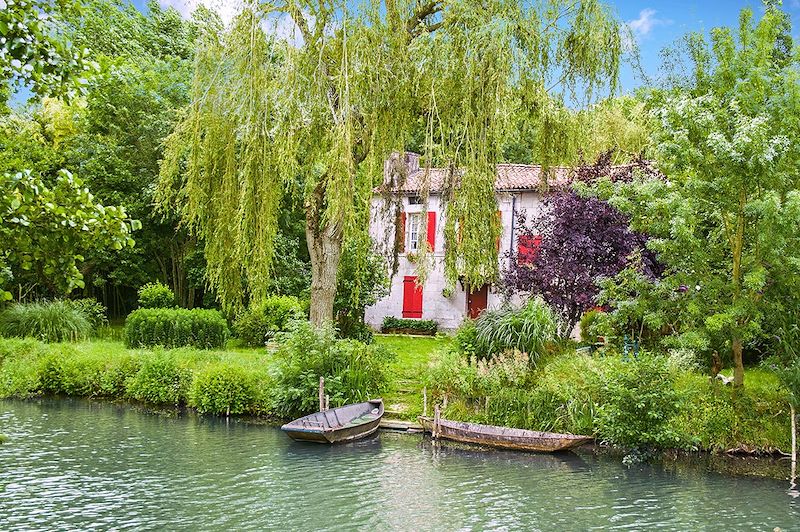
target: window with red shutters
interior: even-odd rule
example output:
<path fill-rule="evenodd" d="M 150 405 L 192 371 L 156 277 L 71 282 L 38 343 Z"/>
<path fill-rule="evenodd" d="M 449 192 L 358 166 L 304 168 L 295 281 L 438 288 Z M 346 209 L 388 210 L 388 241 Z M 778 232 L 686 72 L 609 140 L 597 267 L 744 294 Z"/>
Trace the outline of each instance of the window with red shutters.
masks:
<path fill-rule="evenodd" d="M 518 241 L 518 264 L 529 264 L 535 261 L 536 257 L 538 254 L 542 239 L 540 235 L 520 235 Z"/>
<path fill-rule="evenodd" d="M 402 318 L 422 318 L 422 310 L 423 298 L 422 287 L 417 286 L 417 276 L 405 276 L 404 280 L 403 303 Z"/>

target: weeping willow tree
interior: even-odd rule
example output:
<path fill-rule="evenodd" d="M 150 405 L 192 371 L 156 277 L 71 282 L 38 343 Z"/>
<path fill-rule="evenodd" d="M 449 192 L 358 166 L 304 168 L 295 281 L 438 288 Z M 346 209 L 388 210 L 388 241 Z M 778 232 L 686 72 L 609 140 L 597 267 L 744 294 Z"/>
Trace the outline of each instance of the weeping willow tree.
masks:
<path fill-rule="evenodd" d="M 450 171 L 445 193 L 446 272 L 452 283 L 458 277 L 473 285 L 495 280 L 498 273 L 497 249 L 486 245 L 500 235 L 494 191 L 495 168 L 506 136 L 520 118 L 540 124 L 549 140 L 540 158 L 559 150 L 571 126 L 558 121 L 554 103 L 587 98 L 616 85 L 621 45 L 618 23 L 598 0 L 549 0 L 532 5 L 512 0 L 390 0 L 366 3 L 354 10 L 344 1 L 266 0 L 245 5 L 227 33 L 205 36 L 197 55 L 192 103 L 167 145 L 160 186 L 161 202 L 180 206 L 185 223 L 206 241 L 207 277 L 226 309 L 264 297 L 272 261 L 280 197 L 287 189 L 302 199 L 306 216 L 306 236 L 312 264 L 311 320 L 318 325 L 331 318 L 343 240 L 353 240 L 362 251 L 368 248 L 369 207 L 375 185 L 380 184 L 387 155 L 403 149 L 415 127 L 425 123 L 426 164 L 444 164 Z M 290 22 L 298 38 L 286 39 L 270 29 Z"/>

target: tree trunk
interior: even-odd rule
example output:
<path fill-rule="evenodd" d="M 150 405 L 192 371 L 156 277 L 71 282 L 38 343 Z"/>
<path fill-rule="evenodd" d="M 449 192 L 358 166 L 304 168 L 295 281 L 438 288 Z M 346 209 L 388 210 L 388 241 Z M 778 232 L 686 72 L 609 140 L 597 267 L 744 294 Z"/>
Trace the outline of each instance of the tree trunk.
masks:
<path fill-rule="evenodd" d="M 342 238 L 341 231 L 329 224 L 316 232 L 310 223 L 306 229 L 307 243 L 311 261 L 312 278 L 310 300 L 310 320 L 316 327 L 333 320 L 333 308 L 337 285 L 337 276 L 342 248 Z"/>
<path fill-rule="evenodd" d="M 744 373 L 742 352 L 743 348 L 742 339 L 737 335 L 733 338 L 732 352 L 733 350 L 734 374 L 734 387 L 742 387 L 744 382 Z"/>
<path fill-rule="evenodd" d="M 311 263 L 312 277 L 310 299 L 310 322 L 318 327 L 333 320 L 333 308 L 337 285 L 337 277 L 342 248 L 343 233 L 341 222 L 328 220 L 323 222 L 325 186 L 327 180 L 323 178 L 312 196 L 306 203 L 306 237 Z"/>

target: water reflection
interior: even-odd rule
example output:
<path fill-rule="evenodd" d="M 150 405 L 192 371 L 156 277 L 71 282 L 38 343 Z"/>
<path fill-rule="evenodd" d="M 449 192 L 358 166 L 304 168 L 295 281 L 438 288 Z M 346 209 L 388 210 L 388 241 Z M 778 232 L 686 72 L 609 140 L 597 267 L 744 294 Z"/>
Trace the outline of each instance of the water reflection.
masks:
<path fill-rule="evenodd" d="M 291 441 L 275 428 L 194 416 L 155 415 L 108 403 L 45 400 L 36 402 L 0 401 L 0 432 L 10 435 L 10 441 L 0 446 L 0 530 L 63 528 L 84 530 L 88 528 L 286 530 L 349 529 L 384 530 L 580 529 L 615 528 L 685 530 L 793 530 L 800 524 L 799 502 L 786 494 L 786 484 L 775 480 L 725 476 L 708 472 L 703 465 L 684 460 L 677 465 L 624 467 L 617 459 L 569 454 L 541 455 L 482 449 L 432 441 L 427 438 L 385 432 L 367 440 L 334 446 L 306 444 Z"/>

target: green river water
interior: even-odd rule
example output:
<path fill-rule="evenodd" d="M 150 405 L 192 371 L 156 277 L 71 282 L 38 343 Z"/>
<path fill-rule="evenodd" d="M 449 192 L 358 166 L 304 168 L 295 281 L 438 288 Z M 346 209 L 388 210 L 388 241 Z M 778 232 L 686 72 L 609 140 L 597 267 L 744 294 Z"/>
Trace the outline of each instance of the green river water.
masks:
<path fill-rule="evenodd" d="M 587 454 L 541 455 L 463 448 L 434 443 L 420 436 L 383 432 L 368 441 L 336 446 L 293 443 L 274 427 L 187 415 L 156 415 L 126 405 L 78 400 L 48 399 L 33 401 L 0 401 L 0 431 L 10 438 L 0 445 L 0 530 L 354 530 L 587 530 L 591 529 L 666 530 L 800 530 L 800 500 L 789 494 L 787 481 L 724 475 L 707 471 L 706 467 L 624 466 L 618 459 Z"/>

